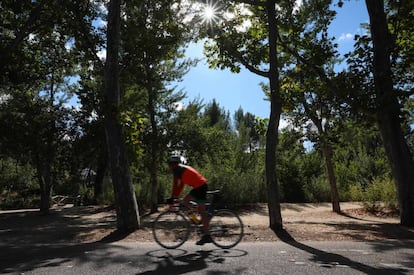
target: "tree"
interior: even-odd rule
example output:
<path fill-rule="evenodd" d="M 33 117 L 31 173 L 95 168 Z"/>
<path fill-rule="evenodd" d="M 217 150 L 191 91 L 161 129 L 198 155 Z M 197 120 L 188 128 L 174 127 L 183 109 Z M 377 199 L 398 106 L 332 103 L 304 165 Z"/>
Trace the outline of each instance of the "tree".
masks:
<path fill-rule="evenodd" d="M 12 157 L 23 164 L 28 164 L 36 169 L 36 175 L 40 196 L 40 211 L 45 214 L 49 213 L 51 192 L 53 187 L 64 178 L 64 174 L 70 159 L 70 150 L 69 141 L 71 137 L 70 121 L 71 110 L 62 106 L 62 102 L 58 104 L 54 103 L 55 97 L 49 93 L 42 96 L 38 93 L 29 91 L 21 92 L 16 92 L 5 102 L 1 104 L 2 106 L 0 129 L 2 129 L 2 137 L 0 143 L 0 150 L 4 155 Z M 51 83 L 49 91 L 56 91 L 57 87 L 56 83 Z"/>
<path fill-rule="evenodd" d="M 279 66 L 279 58 L 277 46 L 278 28 L 276 12 L 276 0 L 256 1 L 245 1 L 241 0 L 235 2 L 252 4 L 249 9 L 251 13 L 250 19 L 253 26 L 245 31 L 239 32 L 242 19 L 237 16 L 227 22 L 223 21 L 220 32 L 210 32 L 211 38 L 216 41 L 216 45 L 207 47 L 207 53 L 211 66 L 221 68 L 230 67 L 232 71 L 237 72 L 240 70 L 239 66 L 243 65 L 252 72 L 267 78 L 269 81 L 269 86 L 270 112 L 266 137 L 266 156 L 265 160 L 269 215 L 269 225 L 272 230 L 277 231 L 283 229 L 279 198 L 278 182 L 276 175 L 276 150 L 278 139 L 278 130 L 280 117 L 282 109 L 282 101 L 280 93 Z M 229 10 L 231 10 L 236 14 L 241 14 L 240 5 L 229 4 Z M 268 66 L 268 70 L 261 70 L 259 67 L 264 60 Z M 263 17 L 267 20 L 265 22 L 261 21 Z M 262 42 L 267 40 L 267 44 Z"/>
<path fill-rule="evenodd" d="M 283 48 L 281 34 L 286 32 L 286 37 L 290 38 L 291 29 L 287 28 L 283 21 L 292 22 L 291 18 L 299 15 L 303 19 L 299 28 L 308 28 L 319 27 L 327 22 L 328 15 L 324 14 L 330 1 L 305 1 L 306 5 L 314 8 L 304 10 L 293 1 L 277 1 L 273 0 L 261 1 L 238 0 L 229 3 L 245 3 L 249 5 L 229 4 L 228 10 L 237 15 L 227 20 L 223 20 L 220 27 L 222 31 L 209 32 L 210 36 L 215 41 L 215 45 L 207 46 L 207 53 L 211 66 L 221 68 L 229 67 L 234 72 L 238 72 L 241 64 L 252 72 L 267 78 L 269 82 L 268 96 L 271 103 L 271 107 L 266 137 L 266 175 L 268 188 L 270 227 L 274 230 L 282 229 L 282 219 L 280 211 L 278 185 L 275 168 L 276 164 L 276 150 L 278 142 L 278 128 L 284 102 L 281 91 L 281 78 L 283 70 L 291 63 L 290 58 L 292 53 Z M 296 55 L 300 56 L 302 52 L 302 46 L 294 43 Z M 309 10 L 315 11 L 317 15 L 311 14 Z M 290 28 L 294 29 L 296 25 L 291 25 Z M 263 69 L 263 65 L 267 65 L 267 69 Z M 292 39 L 292 43 L 298 42 Z"/>
<path fill-rule="evenodd" d="M 245 115 L 241 107 L 235 112 L 234 117 L 235 123 L 235 127 L 237 131 L 239 139 L 242 143 L 242 147 L 243 147 L 245 151 L 252 152 L 257 149 L 261 148 L 261 144 L 260 135 L 256 127 L 257 121 L 256 117 L 252 114 L 248 112 Z"/>
<path fill-rule="evenodd" d="M 214 98 L 211 103 L 207 104 L 204 109 L 204 111 L 205 123 L 207 127 L 211 127 L 214 126 L 219 128 L 223 130 L 223 131 L 230 132 L 230 120 L 228 115 L 224 109 L 219 107 L 219 105 Z"/>
<path fill-rule="evenodd" d="M 111 174 L 115 195 L 117 219 L 117 228 L 119 232 L 126 233 L 130 232 L 140 227 L 140 222 L 137 203 L 134 190 L 132 184 L 127 155 L 123 130 L 120 121 L 120 108 L 119 67 L 120 39 L 120 34 L 121 0 L 111 0 L 108 5 L 107 45 L 107 52 L 105 74 L 105 96 L 104 100 L 105 104 L 104 110 L 105 116 L 105 129 L 107 138 L 109 161 L 110 159 Z"/>
<path fill-rule="evenodd" d="M 9 74 L 11 72 L 10 68 L 17 65 L 10 61 L 17 61 L 14 59 L 18 56 L 16 50 L 21 48 L 20 46 L 28 36 L 36 30 L 41 28 L 43 21 L 42 23 L 41 19 L 49 16 L 44 14 L 45 8 L 48 1 L 20 1 L 18 4 L 11 1 L 4 1 L 1 6 L 3 11 L 2 18 L 2 25 L 1 34 L 4 39 L 5 43 L 2 43 L 0 50 L 0 71 L 8 77 L 12 76 L 14 73 Z M 16 13 L 21 16 L 15 17 Z M 45 24 L 46 26 L 50 26 L 49 24 Z M 16 31 L 12 31 L 14 27 Z M 4 67 L 9 66 L 9 69 Z"/>
<path fill-rule="evenodd" d="M 125 94 L 122 107 L 129 112 L 135 113 L 139 110 L 141 116 L 146 119 L 145 129 L 142 135 L 142 147 L 145 152 L 144 162 L 150 176 L 149 181 L 149 192 L 151 212 L 157 212 L 159 192 L 158 176 L 159 166 L 168 150 L 168 139 L 165 135 L 167 125 L 176 108 L 175 104 L 183 99 L 184 93 L 176 92 L 174 87 L 170 88 L 171 83 L 180 80 L 194 62 L 184 59 L 184 46 L 189 40 L 189 27 L 184 24 L 182 19 L 185 15 L 180 6 L 182 1 L 174 1 L 160 0 L 158 1 L 128 1 L 126 4 L 124 28 L 122 30 L 123 49 L 122 56 L 122 81 Z"/>
<path fill-rule="evenodd" d="M 232 143 L 234 136 L 231 131 L 229 115 L 214 99 L 204 107 L 204 111 L 201 115 L 202 130 L 202 134 L 206 140 L 206 144 L 204 146 L 204 153 L 207 157 L 210 163 L 218 169 L 224 164 L 229 157 Z"/>
<path fill-rule="evenodd" d="M 53 186 L 60 182 L 70 160 L 69 155 L 69 144 L 73 134 L 72 110 L 64 106 L 72 94 L 74 85 L 70 83 L 69 78 L 75 74 L 76 57 L 71 43 L 74 36 L 66 31 L 78 23 L 69 16 L 75 9 L 62 10 L 53 14 L 54 4 L 44 1 L 33 7 L 34 3 L 26 3 L 18 7 L 9 2 L 2 3 L 7 11 L 6 16 L 2 18 L 4 23 L 1 34 L 5 41 L 7 52 L 3 51 L 5 62 L 1 65 L 3 69 L 1 90 L 10 97 L 6 104 L 9 112 L 7 116 L 15 116 L 14 121 L 19 121 L 24 117 L 24 122 L 8 126 L 15 129 L 20 135 L 19 139 L 12 139 L 8 141 L 14 144 L 15 151 L 9 153 L 20 155 L 19 159 L 30 163 L 36 168 L 41 197 L 40 204 L 40 210 L 44 213 L 48 213 L 50 206 L 50 198 Z M 41 18 L 37 16 L 33 20 L 32 15 L 39 12 L 43 14 Z M 9 34 L 14 32 L 18 34 L 14 38 Z M 23 147 L 27 151 L 20 151 Z M 15 100 L 21 100 L 20 104 Z"/>
<path fill-rule="evenodd" d="M 284 202 L 297 203 L 306 201 L 305 190 L 306 181 L 303 175 L 304 171 L 301 170 L 305 154 L 305 150 L 303 143 L 302 134 L 292 127 L 285 127 L 280 134 L 280 140 L 278 146 L 278 155 L 277 153 L 278 164 L 277 169 L 280 181 L 281 193 L 281 200 Z"/>
<path fill-rule="evenodd" d="M 310 137 L 318 134 L 310 140 L 318 143 L 324 157 L 327 174 L 331 192 L 332 208 L 334 212 L 340 213 L 339 195 L 334 171 L 333 154 L 333 138 L 334 134 L 330 132 L 338 112 L 338 108 L 333 101 L 332 79 L 334 75 L 333 66 L 337 59 L 336 46 L 328 34 L 328 27 L 335 14 L 330 8 L 330 1 L 305 1 L 299 8 L 300 12 L 286 12 L 286 18 L 281 24 L 282 31 L 279 38 L 280 44 L 285 53 L 284 58 L 286 64 L 283 72 L 282 89 L 286 110 L 293 120 L 294 124 L 305 129 Z M 323 73 L 323 79 L 319 74 Z"/>
<path fill-rule="evenodd" d="M 171 118 L 168 129 L 167 134 L 170 140 L 170 152 L 178 152 L 186 157 L 192 165 L 205 163 L 206 159 L 206 149 L 209 145 L 208 144 L 207 138 L 204 134 L 203 129 L 203 124 L 201 111 L 204 105 L 201 101 L 193 100 L 186 105 L 182 110 L 178 111 L 176 115 Z"/>
<path fill-rule="evenodd" d="M 336 164 L 335 168 L 338 179 L 340 179 L 340 185 L 341 195 L 343 200 L 352 199 L 348 197 L 350 189 L 356 186 L 361 187 L 364 189 L 370 185 L 376 178 L 389 178 L 392 174 L 386 157 L 385 152 L 378 128 L 369 121 L 358 120 L 353 117 L 348 118 L 343 117 L 340 124 L 335 125 L 336 133 L 339 129 L 342 134 L 338 135 L 335 147 L 335 154 L 334 159 Z"/>
<path fill-rule="evenodd" d="M 323 82 L 312 72 L 298 66 L 293 70 L 286 74 L 282 88 L 286 93 L 285 93 L 289 117 L 295 125 L 306 130 L 306 135 L 310 141 L 317 144 L 316 147 L 320 149 L 324 157 L 326 170 L 330 187 L 332 208 L 334 212 L 340 213 L 340 200 L 337 186 L 333 156 L 336 137 L 337 133 L 333 131 L 334 126 L 338 121 L 338 107 L 334 104 L 332 94 Z"/>
<path fill-rule="evenodd" d="M 103 194 L 103 184 L 104 178 L 108 169 L 108 156 L 104 125 L 103 105 L 102 101 L 104 85 L 103 84 L 104 74 L 103 63 L 99 60 L 92 62 L 92 66 L 85 64 L 79 74 L 80 78 L 76 92 L 77 97 L 81 106 L 79 110 L 75 113 L 74 124 L 81 128 L 80 132 L 73 141 L 73 150 L 75 153 L 76 160 L 73 164 L 72 171 L 78 171 L 87 168 L 93 169 L 96 173 L 94 180 L 94 186 L 93 199 L 94 203 L 98 203 Z"/>
<path fill-rule="evenodd" d="M 384 0 L 366 0 L 366 4 L 370 20 L 370 27 L 373 46 L 373 69 L 376 111 L 376 118 L 384 144 L 385 149 L 397 187 L 400 210 L 400 221 L 402 225 L 414 227 L 414 162 L 409 148 L 403 134 L 401 118 L 401 107 L 394 86 L 391 58 L 393 54 L 393 37 L 390 31 L 384 4 Z M 400 35 L 396 31 L 394 37 Z M 411 5 L 407 3 L 399 5 L 407 5 Z"/>

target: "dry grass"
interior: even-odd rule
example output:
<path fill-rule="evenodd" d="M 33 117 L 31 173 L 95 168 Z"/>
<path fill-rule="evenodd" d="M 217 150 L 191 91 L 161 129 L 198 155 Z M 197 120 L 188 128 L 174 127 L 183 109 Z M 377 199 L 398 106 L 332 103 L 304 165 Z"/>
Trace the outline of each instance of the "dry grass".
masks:
<path fill-rule="evenodd" d="M 115 234 L 116 222 L 116 216 L 113 209 L 102 207 L 89 206 L 85 207 L 61 208 L 52 209 L 51 214 L 47 216 L 40 215 L 38 211 L 29 210 L 13 211 L 0 211 L 0 245 L 36 244 L 49 243 L 87 243 L 105 240 L 109 241 L 118 240 L 129 242 L 153 241 L 151 230 L 151 223 L 156 214 L 146 216 L 141 219 L 142 228 L 128 235 L 120 236 Z M 330 203 L 321 204 L 282 204 L 282 213 L 284 228 L 289 235 L 298 241 L 353 240 L 361 241 L 391 239 L 414 239 L 414 229 L 400 226 L 398 217 L 384 210 L 378 213 L 369 213 L 363 209 L 361 204 L 355 203 L 341 203 L 342 214 L 332 213 Z M 269 219 L 266 205 L 259 204 L 237 209 L 245 226 L 245 235 L 242 241 L 278 241 L 279 239 L 273 231 L 268 228 Z"/>

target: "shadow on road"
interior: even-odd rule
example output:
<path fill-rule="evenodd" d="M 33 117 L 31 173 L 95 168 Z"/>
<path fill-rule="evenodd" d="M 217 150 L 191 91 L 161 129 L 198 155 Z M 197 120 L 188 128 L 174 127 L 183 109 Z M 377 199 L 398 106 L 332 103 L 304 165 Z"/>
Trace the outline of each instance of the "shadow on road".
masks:
<path fill-rule="evenodd" d="M 149 252 L 146 255 L 151 258 L 153 262 L 157 264 L 156 269 L 137 274 L 145 275 L 156 274 L 170 274 L 168 275 L 182 274 L 190 272 L 200 271 L 207 268 L 209 263 L 224 264 L 226 259 L 232 257 L 240 257 L 248 255 L 246 251 L 235 249 L 224 250 L 220 249 L 203 251 L 192 252 L 190 253 L 185 250 L 179 249 L 175 250 L 157 250 Z M 228 271 L 224 272 L 218 270 L 213 272 L 216 274 L 228 274 Z M 233 271 L 236 273 L 241 273 L 243 269 Z"/>
<path fill-rule="evenodd" d="M 72 244 L 57 243 L 53 244 L 49 244 L 45 243 L 41 244 L 20 244 L 3 246 L 0 250 L 0 274 L 21 274 L 28 273 L 35 270 L 39 271 L 43 268 L 52 268 L 54 267 L 72 270 L 71 272 L 76 272 L 78 267 L 84 265 L 91 266 L 92 270 L 101 272 L 102 274 L 113 273 L 114 266 L 130 266 L 136 270 L 143 270 L 154 269 L 138 274 L 179 274 L 206 269 L 209 264 L 225 264 L 226 258 L 241 257 L 248 255 L 246 251 L 235 249 L 224 250 L 220 249 L 192 252 L 180 249 L 172 250 L 156 250 L 146 253 L 139 249 L 139 245 L 130 246 L 120 245 L 112 242 L 123 238 L 124 234 L 111 234 L 100 241 L 92 243 Z M 222 274 L 219 269 L 215 274 Z M 243 270 L 233 270 L 236 272 Z"/>
<path fill-rule="evenodd" d="M 187 271 L 195 271 L 207 268 L 207 264 L 223 264 L 228 257 L 241 257 L 247 255 L 247 252 L 233 249 L 229 250 L 214 250 L 194 252 L 185 251 L 179 254 L 166 250 L 155 251 L 145 254 L 147 250 L 141 250 L 138 245 L 120 245 L 115 243 L 126 238 L 129 234 L 110 230 L 114 227 L 115 219 L 114 214 L 108 215 L 102 215 L 107 209 L 96 209 L 92 207 L 80 207 L 68 209 L 55 209 L 47 216 L 40 215 L 38 211 L 24 211 L 0 213 L 0 274 L 10 274 L 29 273 L 35 270 L 59 268 L 75 273 L 81 265 L 103 273 L 113 273 L 115 266 L 128 266 L 137 271 L 147 271 L 143 274 L 159 274 L 158 270 L 167 271 L 166 274 L 180 274 Z M 93 241 L 84 242 L 83 238 L 88 239 L 93 234 Z M 216 274 L 222 274 L 218 270 Z M 101 236 L 100 240 L 96 236 Z"/>
<path fill-rule="evenodd" d="M 9 247 L 0 250 L 0 274 L 11 273 L 23 273 L 45 267 L 49 267 L 66 265 L 69 266 L 80 265 L 84 263 L 88 263 L 93 262 L 101 268 L 105 268 L 106 265 L 118 261 L 127 261 L 127 259 L 120 258 L 119 250 L 125 250 L 129 249 L 121 246 L 111 245 L 112 246 L 102 243 L 90 243 L 86 244 L 42 244 L 26 246 L 26 245 L 21 246 Z"/>
<path fill-rule="evenodd" d="M 276 236 L 285 243 L 303 251 L 310 253 L 313 257 L 309 260 L 312 261 L 328 268 L 339 264 L 341 265 L 348 266 L 354 270 L 362 272 L 366 274 L 408 274 L 408 271 L 394 269 L 384 268 L 378 268 L 361 263 L 350 259 L 342 255 L 328 252 L 318 249 L 297 241 L 285 230 L 275 231 Z"/>

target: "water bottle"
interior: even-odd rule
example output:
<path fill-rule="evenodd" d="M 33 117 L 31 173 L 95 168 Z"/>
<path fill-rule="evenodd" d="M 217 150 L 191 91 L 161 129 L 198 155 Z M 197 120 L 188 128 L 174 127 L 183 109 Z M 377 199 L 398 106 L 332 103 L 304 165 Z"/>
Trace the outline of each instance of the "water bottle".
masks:
<path fill-rule="evenodd" d="M 189 216 L 194 223 L 196 224 L 200 224 L 200 221 L 197 216 L 195 212 L 191 212 L 189 215 Z"/>

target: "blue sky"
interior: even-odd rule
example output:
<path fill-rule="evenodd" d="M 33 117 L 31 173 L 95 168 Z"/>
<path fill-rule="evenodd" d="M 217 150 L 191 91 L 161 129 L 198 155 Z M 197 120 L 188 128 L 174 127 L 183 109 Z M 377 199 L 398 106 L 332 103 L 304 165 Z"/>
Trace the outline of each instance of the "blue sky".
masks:
<path fill-rule="evenodd" d="M 208 103 L 215 99 L 221 107 L 230 112 L 232 118 L 237 108 L 242 107 L 245 112 L 249 112 L 259 117 L 266 118 L 269 116 L 270 107 L 268 102 L 264 100 L 264 95 L 259 84 L 261 82 L 267 83 L 267 79 L 256 75 L 243 68 L 239 74 L 232 73 L 228 70 L 215 70 L 209 69 L 204 58 L 202 44 L 190 44 L 187 50 L 187 57 L 196 57 L 202 59 L 196 67 L 192 68 L 188 74 L 184 77 L 183 81 L 178 84 L 178 88 L 182 89 L 186 92 L 188 97 L 185 103 L 196 98 L 202 99 L 204 103 Z M 360 24 L 368 22 L 368 16 L 364 0 L 351 0 L 345 1 L 343 7 L 338 10 L 337 17 L 332 24 L 330 30 L 332 36 L 335 36 L 336 41 L 339 45 L 339 52 L 342 54 L 352 50 L 353 44 L 353 38 L 355 34 L 363 34 Z"/>

